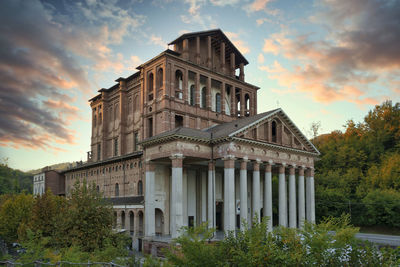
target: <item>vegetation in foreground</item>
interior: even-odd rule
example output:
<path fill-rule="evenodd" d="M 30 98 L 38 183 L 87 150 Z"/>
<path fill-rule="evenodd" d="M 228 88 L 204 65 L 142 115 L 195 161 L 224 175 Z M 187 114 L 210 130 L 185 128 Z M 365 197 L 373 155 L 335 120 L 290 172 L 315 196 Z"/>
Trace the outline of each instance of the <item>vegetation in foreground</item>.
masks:
<path fill-rule="evenodd" d="M 158 262 L 153 259 L 147 261 L 148 266 L 278 266 L 400 266 L 400 248 L 396 249 L 387 248 L 379 249 L 372 244 L 355 239 L 358 229 L 349 225 L 349 215 L 338 218 L 329 218 L 316 225 L 306 223 L 303 230 L 285 228 L 281 227 L 274 229 L 273 233 L 268 233 L 265 219 L 261 223 L 253 222 L 252 228 L 241 232 L 237 232 L 236 236 L 232 233 L 221 242 L 209 242 L 214 232 L 205 225 L 195 228 L 185 228 L 184 234 L 175 240 L 175 244 L 165 251 L 166 261 Z"/>
<path fill-rule="evenodd" d="M 0 195 L 14 193 L 19 193 L 24 191 L 30 193 L 32 192 L 33 183 L 32 180 L 32 175 L 21 171 L 10 168 L 7 163 L 8 159 L 1 159 L 0 166 Z"/>
<path fill-rule="evenodd" d="M 117 234 L 112 231 L 113 216 L 112 207 L 106 203 L 102 195 L 95 189 L 94 185 L 89 186 L 84 182 L 81 188 L 77 183 L 70 198 L 58 197 L 49 192 L 37 198 L 25 193 L 0 196 L 0 237 L 10 244 L 16 242 L 20 243 L 25 252 L 12 259 L 22 263 L 30 263 L 37 260 L 54 263 L 59 261 L 82 262 L 94 261 L 103 262 L 109 262 L 113 260 L 117 263 L 126 264 L 127 248 L 131 238 L 123 234 Z M 12 255 L 0 255 L 4 259 L 10 259 Z"/>

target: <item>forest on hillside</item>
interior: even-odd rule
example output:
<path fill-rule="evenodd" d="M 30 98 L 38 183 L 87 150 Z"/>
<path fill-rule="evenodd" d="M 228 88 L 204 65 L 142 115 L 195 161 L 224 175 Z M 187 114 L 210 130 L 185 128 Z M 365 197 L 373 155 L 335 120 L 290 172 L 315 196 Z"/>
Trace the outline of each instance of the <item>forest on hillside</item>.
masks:
<path fill-rule="evenodd" d="M 3 159 L 3 162 L 0 163 L 0 195 L 13 193 L 17 193 L 24 192 L 31 193 L 33 185 L 32 176 L 31 174 L 27 173 L 8 167 L 7 163 L 7 159 Z"/>
<path fill-rule="evenodd" d="M 358 226 L 369 227 L 373 226 L 400 229 L 400 103 L 394 104 L 389 100 L 369 111 L 362 122 L 356 123 L 351 119 L 346 123 L 344 132 L 336 131 L 316 137 L 312 141 L 321 153 L 320 160 L 316 162 L 315 167 L 316 213 L 318 221 L 327 216 L 339 216 L 344 213 L 350 214 L 352 223 Z"/>

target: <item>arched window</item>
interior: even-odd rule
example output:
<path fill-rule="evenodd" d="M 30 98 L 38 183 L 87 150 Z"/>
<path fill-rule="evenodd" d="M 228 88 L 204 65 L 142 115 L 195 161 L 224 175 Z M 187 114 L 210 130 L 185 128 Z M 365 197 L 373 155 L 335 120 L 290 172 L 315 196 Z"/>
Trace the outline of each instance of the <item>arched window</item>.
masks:
<path fill-rule="evenodd" d="M 125 213 L 123 210 L 121 213 L 121 228 L 124 229 L 125 229 Z"/>
<path fill-rule="evenodd" d="M 216 99 L 216 112 L 220 113 L 221 111 L 221 95 L 222 94 L 218 93 L 216 95 L 215 101 Z"/>
<path fill-rule="evenodd" d="M 156 83 L 157 89 L 157 97 L 160 97 L 162 92 L 163 82 L 163 69 L 161 68 L 159 68 L 157 72 L 157 85 Z"/>
<path fill-rule="evenodd" d="M 249 94 L 245 94 L 245 116 L 249 116 L 250 112 L 249 113 L 250 107 L 250 98 Z"/>
<path fill-rule="evenodd" d="M 236 100 L 237 106 L 236 104 L 237 108 L 237 116 L 240 117 L 241 107 L 241 102 L 240 95 L 236 95 Z"/>
<path fill-rule="evenodd" d="M 138 184 L 138 193 L 139 197 L 141 195 L 143 195 L 143 186 L 142 181 L 139 181 Z"/>
<path fill-rule="evenodd" d="M 271 129 L 272 137 L 272 142 L 277 142 L 277 128 L 275 120 L 274 122 L 273 120 Z"/>
<path fill-rule="evenodd" d="M 175 74 L 175 87 L 176 85 L 175 93 L 175 97 L 179 99 L 182 99 L 183 97 L 183 91 L 182 93 L 183 87 L 183 75 L 181 71 L 179 70 L 177 70 Z"/>
<path fill-rule="evenodd" d="M 195 85 L 191 85 L 190 87 L 189 94 L 189 104 L 193 106 L 195 105 Z"/>
<path fill-rule="evenodd" d="M 207 92 L 207 88 L 205 87 L 203 87 L 201 91 L 201 108 L 206 108 L 206 102 Z"/>
<path fill-rule="evenodd" d="M 133 236 L 134 232 L 134 214 L 131 210 L 129 213 L 129 227 L 130 235 Z"/>
<path fill-rule="evenodd" d="M 154 81 L 154 77 L 153 73 L 150 73 L 148 77 L 148 85 L 147 89 L 148 93 L 148 99 L 149 101 L 153 100 L 153 95 Z"/>
<path fill-rule="evenodd" d="M 119 195 L 119 185 L 117 182 L 115 185 L 115 197 L 118 197 Z"/>

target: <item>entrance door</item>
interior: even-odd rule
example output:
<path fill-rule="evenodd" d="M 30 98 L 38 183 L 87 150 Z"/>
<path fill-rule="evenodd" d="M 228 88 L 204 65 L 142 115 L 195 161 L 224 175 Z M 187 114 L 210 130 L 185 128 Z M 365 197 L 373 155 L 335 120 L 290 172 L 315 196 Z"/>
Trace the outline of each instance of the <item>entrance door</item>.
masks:
<path fill-rule="evenodd" d="M 223 211 L 223 202 L 216 202 L 216 230 L 221 231 L 223 230 L 222 213 Z"/>

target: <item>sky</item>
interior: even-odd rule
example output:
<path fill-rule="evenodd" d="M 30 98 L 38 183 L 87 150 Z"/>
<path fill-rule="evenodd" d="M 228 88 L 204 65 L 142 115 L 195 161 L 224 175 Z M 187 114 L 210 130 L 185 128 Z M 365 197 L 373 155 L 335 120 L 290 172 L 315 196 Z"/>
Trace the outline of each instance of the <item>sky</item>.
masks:
<path fill-rule="evenodd" d="M 0 5 L 0 159 L 7 162 L 10 167 L 25 170 L 35 169 L 56 163 L 86 160 L 86 152 L 90 150 L 91 126 L 89 99 L 97 94 L 97 90 L 113 86 L 117 77 L 126 77 L 135 72 L 136 67 L 167 49 L 168 43 L 184 33 L 220 28 L 241 52 L 250 63 L 245 68 L 246 81 L 261 88 L 258 92 L 258 113 L 281 107 L 304 134 L 310 136 L 309 130 L 312 122 L 321 122 L 320 134 L 342 129 L 348 120 L 361 121 L 370 109 L 386 100 L 400 102 L 400 0 L 325 0 L 320 1 L 302 0 L 249 0 L 245 1 L 233 0 L 133 0 L 129 1 L 105 0 L 56 1 L 24 0 L 1 0 Z"/>

